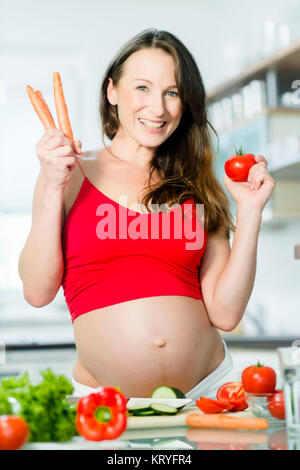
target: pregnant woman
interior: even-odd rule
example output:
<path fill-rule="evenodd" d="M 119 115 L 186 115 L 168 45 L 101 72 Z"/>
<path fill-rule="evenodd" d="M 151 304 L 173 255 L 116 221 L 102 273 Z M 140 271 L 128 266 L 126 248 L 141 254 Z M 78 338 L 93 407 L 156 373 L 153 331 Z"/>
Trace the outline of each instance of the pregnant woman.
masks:
<path fill-rule="evenodd" d="M 102 386 L 118 386 L 127 397 L 149 397 L 156 387 L 164 385 L 178 388 L 194 401 L 201 396 L 215 397 L 217 389 L 225 382 L 236 380 L 231 355 L 218 330 L 231 331 L 239 324 L 251 294 L 255 278 L 258 237 L 263 209 L 276 183 L 267 170 L 267 162 L 263 156 L 256 156 L 257 163 L 250 169 L 248 182 L 238 183 L 224 177 L 223 182 L 237 204 L 236 226 L 232 222 L 229 203 L 224 191 L 214 174 L 214 160 L 209 131 L 203 82 L 194 58 L 180 40 L 168 32 L 148 28 L 123 46 L 107 68 L 101 85 L 100 114 L 104 147 L 97 151 L 82 153 L 80 140 L 73 144 L 58 130 L 46 131 L 36 146 L 41 168 L 34 192 L 32 226 L 19 260 L 19 272 L 23 283 L 24 297 L 32 306 L 41 307 L 51 303 L 62 285 L 73 324 L 77 354 L 73 372 L 74 394 L 80 396 L 93 392 Z M 229 243 L 230 229 L 235 233 L 231 249 Z M 105 144 L 104 135 L 110 140 L 110 147 Z M 170 230 L 165 230 L 168 221 Z"/>

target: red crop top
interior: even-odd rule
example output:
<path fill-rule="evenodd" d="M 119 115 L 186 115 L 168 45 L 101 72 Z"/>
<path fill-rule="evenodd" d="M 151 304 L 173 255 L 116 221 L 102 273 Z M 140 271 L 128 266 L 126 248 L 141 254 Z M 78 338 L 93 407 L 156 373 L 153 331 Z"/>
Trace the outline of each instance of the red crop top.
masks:
<path fill-rule="evenodd" d="M 62 243 L 64 258 L 64 271 L 62 283 L 65 298 L 73 321 L 80 315 L 100 308 L 135 299 L 155 296 L 178 295 L 202 299 L 199 275 L 199 268 L 207 240 L 206 232 L 195 210 L 195 205 L 189 200 L 180 205 L 184 210 L 184 217 L 178 205 L 171 206 L 169 212 L 141 213 L 128 208 L 111 199 L 94 186 L 85 175 L 77 197 L 66 218 L 64 225 Z"/>

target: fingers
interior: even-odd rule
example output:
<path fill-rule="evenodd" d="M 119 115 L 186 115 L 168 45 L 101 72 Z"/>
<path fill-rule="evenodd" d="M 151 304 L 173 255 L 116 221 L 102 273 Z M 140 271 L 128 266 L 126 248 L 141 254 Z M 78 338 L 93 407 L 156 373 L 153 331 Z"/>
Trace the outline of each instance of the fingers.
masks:
<path fill-rule="evenodd" d="M 267 169 L 268 163 L 264 156 L 260 155 L 256 155 L 254 159 L 258 162 L 250 168 L 248 176 L 248 181 L 250 184 L 250 189 L 258 189 L 265 179 L 270 176 Z"/>
<path fill-rule="evenodd" d="M 82 145 L 81 141 L 77 140 L 75 141 L 74 142 L 74 149 L 77 155 L 78 154 L 82 154 Z"/>
<path fill-rule="evenodd" d="M 255 155 L 255 160 L 259 162 L 259 161 L 263 161 L 267 163 L 267 162 L 266 158 L 262 155 L 258 154 L 259 155 Z"/>
<path fill-rule="evenodd" d="M 259 188 L 263 182 L 265 178 L 265 174 L 263 173 L 259 173 L 261 174 L 256 174 L 255 179 L 254 177 L 251 183 L 250 188 L 255 190 L 259 189 Z"/>
<path fill-rule="evenodd" d="M 276 183 L 274 179 L 270 174 L 266 168 L 265 165 L 264 167 L 260 167 L 253 171 L 251 175 L 249 175 L 248 180 L 248 182 L 252 183 L 250 185 L 250 189 L 254 189 L 255 190 L 259 189 L 261 185 L 265 183 L 269 183 L 274 187 Z"/>
<path fill-rule="evenodd" d="M 261 155 L 257 155 L 256 157 L 255 155 L 255 159 L 257 162 L 257 164 L 262 164 L 266 167 L 268 166 L 268 162 L 265 158 L 265 157 Z"/>
<path fill-rule="evenodd" d="M 65 146 L 69 147 L 71 145 L 75 153 L 79 155 L 82 154 L 82 148 L 81 150 L 82 145 L 81 141 L 77 140 L 73 142 L 65 136 L 61 130 L 57 129 L 52 129 L 45 132 L 40 140 L 36 146 L 38 153 L 45 151 L 50 151 Z"/>
<path fill-rule="evenodd" d="M 76 163 L 76 159 L 74 155 L 72 147 L 65 146 L 61 147 L 61 148 L 50 151 L 47 152 L 44 156 L 44 160 L 50 164 L 54 164 L 58 163 L 63 160 L 65 163 L 66 161 L 68 165 L 75 163 Z M 64 157 L 63 159 L 61 158 Z"/>
<path fill-rule="evenodd" d="M 37 149 L 42 148 L 50 151 L 62 146 L 67 145 L 72 145 L 72 143 L 69 139 L 64 136 L 63 132 L 57 129 L 52 129 L 50 130 L 45 132 L 40 140 L 37 145 Z"/>
<path fill-rule="evenodd" d="M 248 177 L 248 180 L 250 184 L 250 189 L 258 189 L 269 174 L 265 168 L 260 168 L 254 173 L 252 173 L 252 175 Z"/>

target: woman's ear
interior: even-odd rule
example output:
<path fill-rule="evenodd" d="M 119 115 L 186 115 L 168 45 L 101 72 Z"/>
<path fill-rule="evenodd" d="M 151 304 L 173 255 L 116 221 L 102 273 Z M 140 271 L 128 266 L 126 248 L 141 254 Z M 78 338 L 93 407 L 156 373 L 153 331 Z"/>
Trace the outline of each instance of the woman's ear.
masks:
<path fill-rule="evenodd" d="M 107 98 L 111 105 L 117 105 L 117 94 L 112 80 L 110 76 L 108 79 L 107 94 Z"/>

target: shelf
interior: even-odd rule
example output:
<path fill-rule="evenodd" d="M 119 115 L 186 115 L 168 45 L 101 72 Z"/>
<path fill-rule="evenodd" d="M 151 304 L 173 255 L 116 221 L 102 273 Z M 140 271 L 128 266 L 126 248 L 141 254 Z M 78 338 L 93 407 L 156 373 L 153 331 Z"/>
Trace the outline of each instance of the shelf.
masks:
<path fill-rule="evenodd" d="M 271 57 L 263 59 L 247 68 L 238 75 L 223 83 L 215 87 L 207 92 L 207 103 L 221 98 L 225 96 L 237 87 L 243 86 L 250 80 L 263 78 L 265 73 L 270 69 L 275 68 L 279 71 L 284 71 L 288 69 L 291 71 L 295 71 L 298 76 L 299 71 L 300 51 L 300 40 L 297 40 L 288 47 L 280 50 Z"/>
<path fill-rule="evenodd" d="M 240 348 L 275 349 L 279 347 L 291 347 L 292 343 L 300 338 L 295 337 L 274 337 L 270 336 L 262 337 L 242 337 L 244 336 L 237 337 L 233 337 L 227 336 L 229 337 L 224 337 L 226 344 L 230 347 L 235 348 L 233 347 Z"/>
<path fill-rule="evenodd" d="M 299 115 L 300 117 L 300 107 L 298 108 L 291 108 L 280 107 L 276 108 L 266 108 L 262 109 L 260 113 L 254 115 L 250 118 L 241 119 L 241 120 L 234 122 L 231 126 L 225 127 L 221 129 L 215 129 L 220 133 L 229 132 L 239 127 L 244 126 L 252 122 L 261 117 L 281 114 L 292 115 Z"/>
<path fill-rule="evenodd" d="M 75 343 L 71 342 L 66 343 L 62 343 L 56 342 L 58 343 L 33 343 L 25 344 L 27 343 L 21 344 L 23 343 L 15 344 L 6 344 L 5 349 L 7 352 L 12 351 L 20 351 L 41 350 L 46 350 L 67 349 L 76 349 Z"/>

